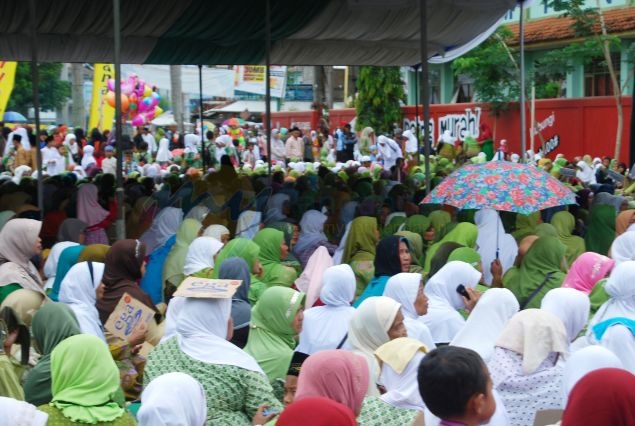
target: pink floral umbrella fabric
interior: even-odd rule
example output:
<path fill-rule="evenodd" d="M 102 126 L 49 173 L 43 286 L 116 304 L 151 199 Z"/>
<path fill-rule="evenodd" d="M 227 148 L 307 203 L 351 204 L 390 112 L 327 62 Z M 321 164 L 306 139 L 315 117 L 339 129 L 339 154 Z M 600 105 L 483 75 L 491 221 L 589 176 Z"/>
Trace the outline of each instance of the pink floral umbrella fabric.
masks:
<path fill-rule="evenodd" d="M 559 181 L 541 169 L 534 166 L 508 162 L 494 161 L 481 164 L 466 164 L 454 172 L 444 180 L 423 200 L 421 204 L 447 204 L 463 209 L 476 209 L 489 208 L 502 211 L 508 211 L 527 214 L 550 207 L 576 203 L 575 194 L 567 187 Z"/>

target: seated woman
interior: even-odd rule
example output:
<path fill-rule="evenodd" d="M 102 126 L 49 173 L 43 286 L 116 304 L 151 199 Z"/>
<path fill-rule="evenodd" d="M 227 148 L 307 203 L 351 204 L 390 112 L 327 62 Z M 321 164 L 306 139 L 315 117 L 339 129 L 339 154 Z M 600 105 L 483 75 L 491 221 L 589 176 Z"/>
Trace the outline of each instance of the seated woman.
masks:
<path fill-rule="evenodd" d="M 411 256 L 407 238 L 391 235 L 382 239 L 377 246 L 374 262 L 374 277 L 355 302 L 353 306 L 357 307 L 368 297 L 383 295 L 386 283 L 391 276 L 404 272 L 409 272 L 411 261 Z"/>
<path fill-rule="evenodd" d="M 250 286 L 248 292 L 248 300 L 252 305 L 256 303 L 265 288 L 264 284 L 259 279 L 263 274 L 263 268 L 259 257 L 260 253 L 260 248 L 257 244 L 250 240 L 245 238 L 235 238 L 227 243 L 218 254 L 215 263 L 213 278 L 219 278 L 220 270 L 224 261 L 233 257 L 238 257 L 243 259 L 248 264 L 250 275 Z"/>
<path fill-rule="evenodd" d="M 13 310 L 9 307 L 5 307 L 0 310 L 0 395 L 20 400 L 24 400 L 24 392 L 21 383 L 21 377 L 24 369 L 28 366 L 31 337 L 28 329 L 19 319 Z M 13 344 L 19 344 L 21 347 L 21 359 L 17 360 L 12 357 Z"/>
<path fill-rule="evenodd" d="M 272 383 L 284 382 L 293 351 L 296 346 L 296 337 L 302 330 L 304 294 L 285 287 L 276 286 L 266 289 L 257 304 L 253 307 L 249 334 L 245 351 L 254 357 Z"/>
<path fill-rule="evenodd" d="M 318 210 L 309 210 L 304 213 L 300 222 L 300 234 L 297 242 L 293 248 L 292 251 L 296 258 L 300 261 L 302 268 L 305 268 L 308 260 L 316 249 L 321 246 L 326 247 L 331 256 L 336 252 L 337 246 L 328 242 L 328 240 L 324 232 L 324 225 L 328 217 Z"/>
<path fill-rule="evenodd" d="M 192 276 L 200 278 L 212 278 L 215 264 L 214 259 L 224 244 L 211 237 L 197 237 L 189 246 L 185 260 L 183 272 L 186 277 Z"/>
<path fill-rule="evenodd" d="M 11 307 L 26 325 L 30 325 L 33 314 L 40 306 L 46 297 L 44 291 L 43 284 L 37 269 L 30 260 L 34 256 L 41 253 L 41 241 L 39 237 L 41 222 L 30 219 L 12 219 L 7 222 L 0 232 L 0 304 Z"/>
<path fill-rule="evenodd" d="M 176 241 L 169 253 L 166 259 L 163 267 L 162 282 L 165 288 L 164 293 L 171 296 L 172 290 L 176 289 L 185 277 L 183 269 L 189 246 L 198 235 L 202 226 L 201 223 L 194 219 L 185 219 L 179 226 L 176 235 Z"/>
<path fill-rule="evenodd" d="M 251 312 L 252 308 L 248 298 L 251 281 L 249 266 L 244 259 L 237 257 L 233 257 L 224 260 L 219 272 L 219 279 L 228 279 L 241 280 L 242 284 L 238 288 L 232 299 L 232 305 L 231 314 L 233 325 L 233 336 L 229 341 L 242 349 L 246 345 L 248 337 L 251 318 Z"/>
<path fill-rule="evenodd" d="M 356 296 L 360 296 L 368 284 L 374 276 L 374 262 L 379 233 L 377 226 L 377 221 L 376 217 L 361 216 L 353 220 L 347 235 L 341 262 L 350 265 L 354 272 L 356 277 Z"/>
<path fill-rule="evenodd" d="M 175 336 L 160 344 L 150 353 L 145 370 L 144 382 L 146 386 L 159 376 L 172 372 L 179 372 L 188 374 L 200 383 L 204 390 L 207 403 L 207 423 L 217 425 L 249 425 L 261 404 L 266 404 L 273 410 L 282 410 L 282 405 L 275 397 L 268 379 L 254 358 L 228 341 L 231 336 L 231 299 L 185 298 L 183 308 L 179 314 Z"/>
<path fill-rule="evenodd" d="M 52 399 L 50 404 L 40 405 L 38 409 L 48 414 L 48 424 L 90 424 L 116 426 L 131 426 L 135 424 L 134 418 L 122 407 L 123 401 L 117 401 L 115 396 L 119 390 L 119 373 L 106 344 L 97 337 L 84 334 L 79 334 L 63 340 L 51 353 L 51 387 Z"/>
<path fill-rule="evenodd" d="M 266 228 L 261 230 L 254 236 L 253 240 L 260 248 L 260 252 L 259 256 L 263 270 L 263 275 L 261 280 L 267 288 L 275 286 L 291 287 L 298 276 L 296 272 L 293 268 L 280 264 L 288 257 L 289 248 L 285 242 L 283 232 L 276 229 Z"/>
<path fill-rule="evenodd" d="M 488 364 L 494 388 L 500 395 L 509 415 L 511 424 L 522 426 L 532 426 L 535 413 L 540 410 L 562 408 L 562 365 L 557 362 L 560 356 L 567 352 L 567 335 L 563 324 L 555 315 L 540 309 L 529 309 L 519 312 L 513 316 L 498 338 L 494 353 Z"/>

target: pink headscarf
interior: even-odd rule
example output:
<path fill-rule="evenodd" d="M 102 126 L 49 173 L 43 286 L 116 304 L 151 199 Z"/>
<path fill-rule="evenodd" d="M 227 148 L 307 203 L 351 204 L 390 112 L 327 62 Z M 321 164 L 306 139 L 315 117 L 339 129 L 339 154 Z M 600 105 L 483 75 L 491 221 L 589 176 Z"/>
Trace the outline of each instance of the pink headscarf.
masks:
<path fill-rule="evenodd" d="M 589 295 L 596 283 L 605 277 L 611 271 L 615 264 L 614 260 L 610 258 L 594 252 L 585 252 L 576 259 L 571 266 L 563 282 L 562 287 L 576 289 Z"/>
<path fill-rule="evenodd" d="M 80 185 L 77 196 L 77 215 L 79 219 L 91 226 L 98 224 L 108 217 L 109 211 L 105 210 L 98 202 L 98 188 L 93 184 L 88 183 Z"/>
<path fill-rule="evenodd" d="M 320 396 L 329 398 L 350 408 L 357 416 L 360 412 L 363 400 L 366 394 L 369 380 L 369 369 L 364 358 L 351 352 L 343 350 L 325 350 L 312 355 L 303 363 L 299 377 L 295 398 L 296 402 L 304 398 Z"/>

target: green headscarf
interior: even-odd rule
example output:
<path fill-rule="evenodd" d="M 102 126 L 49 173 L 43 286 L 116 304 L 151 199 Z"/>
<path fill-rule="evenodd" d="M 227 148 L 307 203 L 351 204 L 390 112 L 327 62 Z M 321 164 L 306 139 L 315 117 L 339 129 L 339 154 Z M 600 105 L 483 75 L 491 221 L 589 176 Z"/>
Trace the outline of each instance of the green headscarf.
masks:
<path fill-rule="evenodd" d="M 565 255 L 566 248 L 557 237 L 545 236 L 547 237 L 539 237 L 528 250 L 521 263 L 517 277 L 518 281 L 518 292 L 515 294 L 521 306 L 528 300 L 531 295 L 538 287 L 542 285 L 542 287 L 523 308 L 540 308 L 541 300 L 549 290 L 560 287 L 566 275 L 561 268 L 561 263 Z M 547 274 L 551 274 L 547 280 Z M 515 289 L 510 288 L 513 293 Z"/>
<path fill-rule="evenodd" d="M 615 230 L 616 210 L 612 205 L 600 204 L 596 204 L 591 206 L 587 231 L 585 236 L 586 250 L 595 252 L 606 256 L 615 237 Z"/>
<path fill-rule="evenodd" d="M 29 373 L 24 384 L 25 401 L 37 406 L 49 403 L 52 399 L 51 388 L 51 353 L 60 342 L 67 338 L 81 333 L 77 320 L 72 310 L 66 304 L 53 302 L 46 304 L 35 313 L 32 323 L 32 332 L 36 347 L 41 356 L 37 363 Z"/>
<path fill-rule="evenodd" d="M 342 263 L 350 264 L 354 260 L 374 260 L 377 242 L 377 219 L 373 217 L 363 216 L 356 218 L 352 221 L 348 236 L 346 241 L 342 259 Z"/>
<path fill-rule="evenodd" d="M 414 215 L 406 218 L 405 230 L 411 232 L 415 233 L 423 237 L 428 230 L 432 225 L 431 220 L 427 217 L 423 215 Z"/>
<path fill-rule="evenodd" d="M 292 324 L 297 313 L 304 303 L 305 294 L 286 287 L 275 286 L 265 290 L 261 296 L 257 304 L 253 306 L 248 340 L 244 350 L 254 357 L 272 383 L 276 379 L 285 379 L 286 375 L 296 342 L 295 338 L 296 332 L 293 328 Z"/>
<path fill-rule="evenodd" d="M 437 210 L 430 213 L 428 217 L 431 222 L 431 224 L 435 231 L 435 241 L 441 241 L 447 232 L 446 228 L 451 222 L 451 216 L 448 212 L 441 210 Z"/>
<path fill-rule="evenodd" d="M 239 237 L 228 242 L 221 250 L 217 256 L 215 263 L 215 267 L 212 274 L 213 278 L 219 278 L 220 267 L 223 261 L 229 258 L 238 257 L 246 261 L 249 267 L 251 281 L 249 289 L 249 301 L 254 305 L 266 287 L 253 272 L 254 265 L 260 254 L 260 247 L 254 242 L 248 239 Z"/>
<path fill-rule="evenodd" d="M 108 346 L 98 337 L 87 334 L 79 334 L 63 340 L 53 351 L 51 357 L 52 395 L 52 405 L 59 409 L 65 417 L 76 423 L 86 423 L 93 424 L 113 421 L 124 415 L 125 410 L 115 402 L 115 395 L 120 387 L 120 380 L 119 371 L 110 353 Z"/>
<path fill-rule="evenodd" d="M 283 265 L 291 267 L 295 269 L 298 274 L 302 272 L 302 268 L 299 262 L 292 252 L 293 248 L 292 241 L 294 233 L 294 225 L 288 222 L 276 222 L 269 224 L 265 227 L 276 229 L 284 233 L 284 239 L 289 249 L 288 254 L 286 260 L 281 262 Z"/>
<path fill-rule="evenodd" d="M 395 235 L 404 237 L 408 240 L 409 246 L 411 250 L 411 264 L 409 272 L 415 273 L 423 270 L 422 266 L 423 258 L 423 240 L 420 234 L 408 231 L 398 231 Z"/>
<path fill-rule="evenodd" d="M 447 260 L 448 262 L 456 260 L 457 261 L 462 261 L 471 265 L 476 269 L 480 270 L 481 264 L 481 256 L 477 251 L 472 248 L 468 247 L 461 247 L 453 250 Z"/>
<path fill-rule="evenodd" d="M 431 261 L 441 244 L 448 242 L 454 242 L 464 246 L 474 248 L 475 246 L 478 234 L 478 227 L 472 223 L 462 222 L 456 225 L 444 238 L 430 247 L 426 254 L 426 259 L 424 269 L 426 272 L 430 272 Z"/>
<path fill-rule="evenodd" d="M 197 237 L 202 225 L 197 220 L 189 218 L 184 220 L 179 226 L 176 235 L 176 241 L 169 253 L 166 259 L 163 270 L 162 278 L 163 282 L 168 281 L 177 288 L 185 277 L 183 270 L 188 249 L 193 240 Z"/>
<path fill-rule="evenodd" d="M 518 214 L 516 217 L 516 229 L 512 233 L 513 237 L 515 238 L 518 243 L 527 236 L 535 233 L 535 229 L 539 224 L 541 220 L 541 216 L 539 211 L 528 214 L 530 215 Z"/>
<path fill-rule="evenodd" d="M 535 227 L 534 230 L 534 234 L 539 237 L 546 237 L 546 236 L 558 238 L 558 232 L 554 226 L 552 224 L 548 223 L 541 223 Z"/>
<path fill-rule="evenodd" d="M 575 227 L 575 219 L 573 215 L 567 211 L 560 211 L 552 216 L 551 223 L 556 229 L 558 233 L 558 237 L 562 243 L 566 246 L 566 257 L 568 266 L 572 264 L 578 256 L 585 252 L 585 242 L 581 237 L 572 235 L 572 232 Z"/>
<path fill-rule="evenodd" d="M 386 225 L 384 227 L 381 234 L 382 238 L 396 233 L 402 225 L 404 225 L 407 220 L 405 216 L 398 215 L 400 216 L 395 216 L 391 218 L 390 222 Z"/>
<path fill-rule="evenodd" d="M 264 273 L 261 279 L 265 286 L 269 287 L 278 285 L 287 287 L 291 287 L 298 276 L 294 268 L 282 265 L 280 256 L 281 250 L 281 246 L 284 240 L 284 232 L 271 228 L 264 228 L 256 233 L 252 241 L 260 247 L 260 258 L 263 268 Z"/>

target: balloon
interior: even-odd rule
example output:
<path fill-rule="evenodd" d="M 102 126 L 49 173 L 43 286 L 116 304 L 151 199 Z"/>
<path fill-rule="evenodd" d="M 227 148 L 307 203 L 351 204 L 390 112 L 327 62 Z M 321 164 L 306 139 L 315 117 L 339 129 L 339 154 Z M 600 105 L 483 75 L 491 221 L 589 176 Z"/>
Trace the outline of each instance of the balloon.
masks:
<path fill-rule="evenodd" d="M 149 107 L 152 106 L 153 98 L 151 97 L 147 97 L 143 99 L 143 103 L 147 106 Z"/>
<path fill-rule="evenodd" d="M 145 81 L 142 79 L 138 79 L 138 83 L 140 88 L 144 89 L 146 85 Z"/>
<path fill-rule="evenodd" d="M 107 104 L 113 108 L 115 108 L 115 93 L 111 91 L 108 91 L 105 97 L 105 102 L 106 100 Z M 127 96 L 126 95 L 122 93 L 121 96 L 121 104 L 122 112 L 127 112 L 129 108 L 129 100 Z"/>
<path fill-rule="evenodd" d="M 146 123 L 145 122 L 143 115 L 139 114 L 139 115 L 135 117 L 132 121 L 132 125 L 135 126 L 141 126 Z"/>
<path fill-rule="evenodd" d="M 135 105 L 138 101 L 138 97 L 137 94 L 133 92 L 129 95 L 129 99 L 131 103 L 135 103 Z"/>
<path fill-rule="evenodd" d="M 122 112 L 125 113 L 129 110 L 129 106 L 130 104 L 129 99 L 126 95 L 122 93 L 121 98 L 121 104 Z"/>
<path fill-rule="evenodd" d="M 130 118 L 134 118 L 140 113 L 136 110 L 132 110 L 129 112 L 129 116 Z"/>
<path fill-rule="evenodd" d="M 134 92 L 133 91 L 134 86 L 128 83 L 123 83 L 121 86 L 121 90 L 123 94 L 130 95 Z"/>
<path fill-rule="evenodd" d="M 154 107 L 158 105 L 159 103 L 159 101 L 155 98 L 151 98 L 151 106 Z"/>
<path fill-rule="evenodd" d="M 115 106 L 115 93 L 112 91 L 108 91 L 105 97 L 105 101 L 106 101 L 108 105 L 114 108 Z"/>
<path fill-rule="evenodd" d="M 152 94 L 153 93 L 151 87 L 147 85 L 146 84 L 144 89 L 143 96 L 146 97 L 150 97 Z"/>
<path fill-rule="evenodd" d="M 144 112 L 148 110 L 148 105 L 144 102 L 142 101 L 137 104 L 138 111 L 140 112 Z"/>
<path fill-rule="evenodd" d="M 132 111 L 137 110 L 138 108 L 138 104 L 136 103 L 131 102 L 129 105 L 129 109 Z"/>
<path fill-rule="evenodd" d="M 153 110 L 148 110 L 145 114 L 147 120 L 150 121 L 154 119 L 155 115 L 155 111 L 152 109 Z"/>
<path fill-rule="evenodd" d="M 157 117 L 161 115 L 164 111 L 163 112 L 162 108 L 158 107 L 158 106 L 154 108 L 154 112 Z"/>
<path fill-rule="evenodd" d="M 114 92 L 115 90 L 115 80 L 113 79 L 108 79 L 107 84 L 107 89 Z"/>

